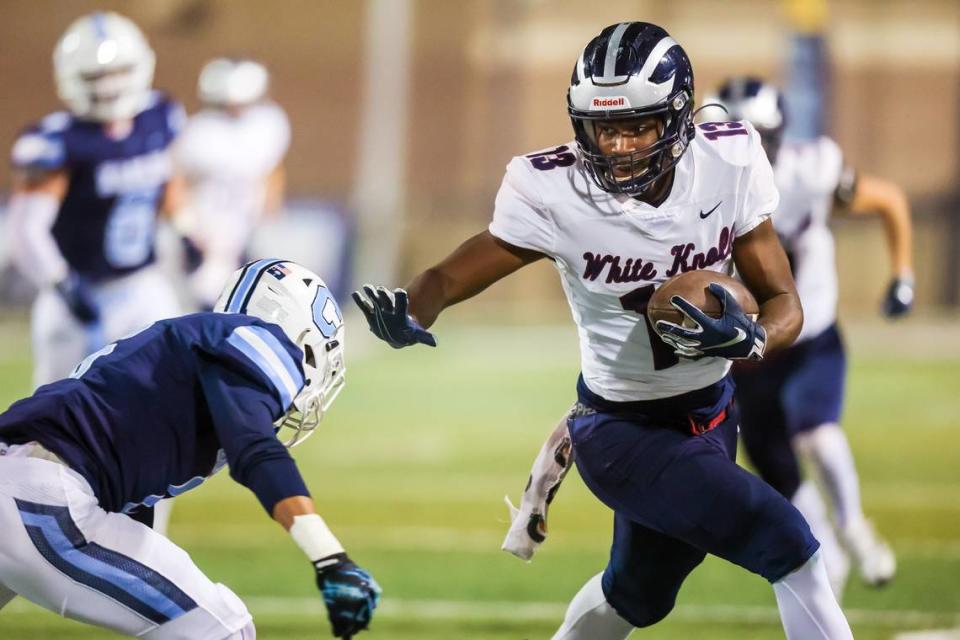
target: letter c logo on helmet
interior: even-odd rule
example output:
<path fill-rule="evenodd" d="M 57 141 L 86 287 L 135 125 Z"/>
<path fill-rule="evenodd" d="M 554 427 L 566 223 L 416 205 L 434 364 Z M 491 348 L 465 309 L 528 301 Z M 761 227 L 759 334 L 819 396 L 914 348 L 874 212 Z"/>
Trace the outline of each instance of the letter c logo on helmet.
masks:
<path fill-rule="evenodd" d="M 693 119 L 693 71 L 688 57 L 680 45 L 661 27 L 646 22 L 626 22 L 608 26 L 586 46 L 575 64 L 568 93 L 568 110 L 585 167 L 596 185 L 606 192 L 638 196 L 677 164 L 695 134 Z M 645 116 L 659 119 L 658 140 L 646 148 L 619 155 L 603 154 L 597 141 L 596 125 L 601 122 L 637 120 Z"/>

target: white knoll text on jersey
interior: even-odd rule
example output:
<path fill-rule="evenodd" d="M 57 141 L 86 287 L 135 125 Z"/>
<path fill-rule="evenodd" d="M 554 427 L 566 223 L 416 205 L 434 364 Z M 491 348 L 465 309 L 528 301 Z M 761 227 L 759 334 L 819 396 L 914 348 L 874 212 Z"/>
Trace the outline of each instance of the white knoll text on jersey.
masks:
<path fill-rule="evenodd" d="M 511 159 L 498 194 L 490 233 L 512 245 L 537 251 L 553 258 L 578 328 L 583 379 L 591 391 L 610 401 L 630 401 L 669 397 L 707 386 L 722 378 L 731 366 L 727 359 L 676 360 L 652 333 L 641 311 L 653 288 L 677 273 L 702 268 L 731 273 L 733 241 L 756 227 L 775 211 L 779 199 L 770 165 L 761 147 L 759 136 L 750 124 L 734 123 L 704 123 L 677 165 L 670 196 L 657 208 L 627 196 L 607 194 L 595 185 L 583 167 L 575 142 Z"/>

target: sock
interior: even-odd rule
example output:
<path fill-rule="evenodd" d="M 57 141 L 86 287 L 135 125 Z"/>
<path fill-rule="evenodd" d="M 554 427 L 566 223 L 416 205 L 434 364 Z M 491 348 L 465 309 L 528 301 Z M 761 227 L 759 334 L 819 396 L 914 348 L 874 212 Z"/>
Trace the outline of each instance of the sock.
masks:
<path fill-rule="evenodd" d="M 859 526 L 864 520 L 860 496 L 859 482 L 853 456 L 846 436 L 841 428 L 836 423 L 827 423 L 807 432 L 799 434 L 795 437 L 795 448 L 811 461 L 830 497 L 838 526 L 843 530 L 853 526 Z"/>
<path fill-rule="evenodd" d="M 811 481 L 807 480 L 802 483 L 791 499 L 792 504 L 800 511 L 809 525 L 814 536 L 820 543 L 820 550 L 832 588 L 837 599 L 841 600 L 843 591 L 850 568 L 850 562 L 838 539 L 828 516 L 822 497 L 817 489 Z"/>
<path fill-rule="evenodd" d="M 601 587 L 602 572 L 591 578 L 573 598 L 567 610 L 563 623 L 551 640 L 624 640 L 635 628 L 620 616 L 606 600 Z"/>
<path fill-rule="evenodd" d="M 158 502 L 154 507 L 154 519 L 153 530 L 162 535 L 167 536 L 168 527 L 172 511 L 173 499 L 165 499 Z"/>
<path fill-rule="evenodd" d="M 804 565 L 773 584 L 774 591 L 787 640 L 852 640 L 853 636 L 848 623 L 832 591 L 819 549 Z"/>

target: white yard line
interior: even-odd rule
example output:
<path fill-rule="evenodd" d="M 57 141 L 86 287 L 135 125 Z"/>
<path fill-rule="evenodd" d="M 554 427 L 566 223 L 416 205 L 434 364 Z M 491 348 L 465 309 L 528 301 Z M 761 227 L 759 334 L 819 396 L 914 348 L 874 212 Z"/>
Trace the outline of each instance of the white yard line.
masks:
<path fill-rule="evenodd" d="M 439 600 L 386 598 L 377 609 L 377 616 L 439 620 L 469 620 L 561 621 L 568 605 L 560 602 L 474 601 Z M 722 624 L 765 623 L 775 624 L 780 620 L 776 607 L 745 605 L 699 605 L 681 604 L 670 615 L 671 619 L 689 622 L 708 622 Z M 917 610 L 900 610 L 844 609 L 851 624 L 888 628 L 960 625 L 960 614 Z M 322 600 L 317 598 L 251 596 L 243 599 L 255 616 L 326 616 Z M 2 615 L 36 613 L 39 609 L 18 597 L 2 610 Z M 927 637 L 904 636 L 904 640 L 941 640 L 941 636 Z M 954 640 L 955 636 L 947 635 L 942 640 Z"/>
<path fill-rule="evenodd" d="M 955 629 L 929 630 L 903 633 L 895 635 L 893 640 L 960 640 L 960 628 Z"/>

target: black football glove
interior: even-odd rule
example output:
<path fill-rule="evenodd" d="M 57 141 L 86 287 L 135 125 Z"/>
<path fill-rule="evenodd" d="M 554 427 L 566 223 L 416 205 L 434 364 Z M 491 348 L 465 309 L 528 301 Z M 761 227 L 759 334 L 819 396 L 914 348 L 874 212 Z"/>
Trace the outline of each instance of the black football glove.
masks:
<path fill-rule="evenodd" d="M 83 277 L 71 271 L 67 277 L 56 284 L 55 288 L 64 301 L 70 312 L 78 321 L 84 324 L 92 324 L 97 322 L 100 317 L 99 309 L 91 291 L 89 283 Z"/>
<path fill-rule="evenodd" d="M 370 574 L 353 563 L 344 552 L 313 562 L 317 575 L 317 585 L 323 596 L 334 636 L 347 639 L 367 628 L 380 598 L 382 590 Z"/>
<path fill-rule="evenodd" d="M 680 296 L 672 296 L 671 304 L 697 326 L 688 328 L 663 320 L 657 321 L 656 326 L 662 340 L 674 348 L 676 355 L 694 359 L 706 356 L 739 359 L 761 360 L 763 356 L 767 333 L 758 323 L 749 318 L 731 293 L 719 283 L 711 283 L 708 288 L 721 302 L 722 316 L 715 320 Z"/>
<path fill-rule="evenodd" d="M 895 318 L 904 316 L 912 310 L 914 299 L 914 283 L 912 277 L 896 277 L 889 284 L 882 307 L 883 314 L 889 318 Z"/>
<path fill-rule="evenodd" d="M 352 297 L 367 319 L 370 330 L 378 337 L 397 349 L 420 343 L 435 347 L 437 343 L 434 335 L 419 325 L 413 317 L 407 314 L 408 302 L 408 294 L 402 287 L 390 291 L 383 287 L 366 284 L 359 290 L 353 292 Z"/>

